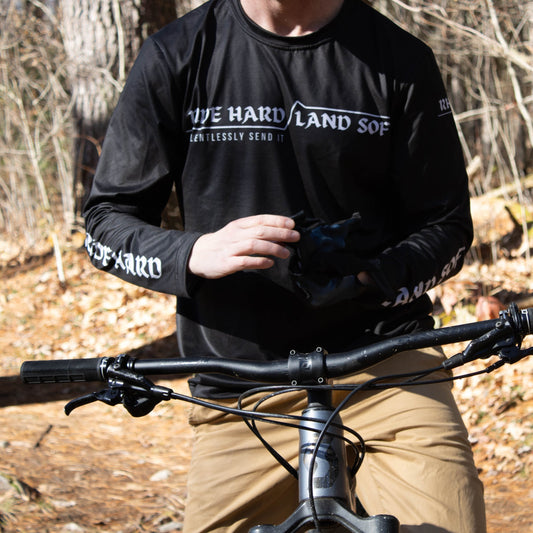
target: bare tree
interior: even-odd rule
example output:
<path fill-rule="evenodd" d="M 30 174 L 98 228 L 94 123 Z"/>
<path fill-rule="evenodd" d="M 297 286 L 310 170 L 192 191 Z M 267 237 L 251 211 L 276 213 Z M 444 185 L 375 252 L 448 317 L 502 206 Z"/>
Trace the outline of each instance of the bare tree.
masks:
<path fill-rule="evenodd" d="M 69 99 L 62 85 L 64 57 L 62 44 L 53 13 L 46 6 L 14 0 L 2 0 L 0 15 L 0 108 L 1 112 L 0 145 L 0 236 L 16 243 L 20 254 L 37 245 L 44 239 L 54 242 L 54 250 L 58 250 L 58 235 L 64 226 L 73 224 L 68 213 L 72 213 L 72 194 L 64 188 L 68 164 L 63 156 L 67 126 L 67 108 Z M 48 180 L 49 173 L 53 173 L 53 180 Z"/>
<path fill-rule="evenodd" d="M 101 145 L 110 116 L 131 65 L 146 37 L 176 17 L 176 0 L 62 0 L 59 5 L 61 24 L 67 61 L 68 81 L 72 94 L 72 113 L 75 131 L 74 148 L 74 174 L 73 181 L 78 212 L 91 184 Z"/>

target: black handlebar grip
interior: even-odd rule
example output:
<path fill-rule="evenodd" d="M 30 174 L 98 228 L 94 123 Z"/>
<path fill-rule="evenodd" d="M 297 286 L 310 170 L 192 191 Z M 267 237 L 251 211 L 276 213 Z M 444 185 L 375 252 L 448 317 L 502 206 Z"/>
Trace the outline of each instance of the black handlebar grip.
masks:
<path fill-rule="evenodd" d="M 21 367 L 20 374 L 23 382 L 31 384 L 59 383 L 103 381 L 104 377 L 102 371 L 106 358 L 87 358 L 89 359 L 36 361 L 25 361 Z"/>

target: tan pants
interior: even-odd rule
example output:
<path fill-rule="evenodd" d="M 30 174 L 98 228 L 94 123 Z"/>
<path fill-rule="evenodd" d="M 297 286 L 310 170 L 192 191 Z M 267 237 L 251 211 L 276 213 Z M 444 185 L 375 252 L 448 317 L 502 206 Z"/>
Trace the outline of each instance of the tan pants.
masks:
<path fill-rule="evenodd" d="M 362 466 L 357 475 L 357 494 L 369 514 L 392 514 L 400 520 L 402 533 L 482 533 L 486 530 L 482 485 L 478 477 L 465 428 L 454 401 L 449 383 L 359 393 L 341 415 L 344 424 L 360 433 L 366 442 L 367 452 Z M 298 503 L 297 482 L 277 463 L 240 419 L 196 406 L 191 411 L 190 420 L 195 434 L 190 468 L 184 533 L 218 532 L 248 532 L 249 528 L 258 524 L 280 524 L 290 515 Z M 370 372 L 342 380 L 351 383 L 364 381 L 371 377 L 437 366 L 443 357 L 439 350 L 425 350 L 400 354 L 372 368 Z M 298 430 L 260 423 L 259 428 L 265 437 L 293 466 L 297 466 Z M 299 414 L 305 403 L 301 395 L 291 394 L 268 402 L 262 410 Z M 343 393 L 334 393 L 338 402 Z M 431 377 L 444 377 L 441 372 Z"/>

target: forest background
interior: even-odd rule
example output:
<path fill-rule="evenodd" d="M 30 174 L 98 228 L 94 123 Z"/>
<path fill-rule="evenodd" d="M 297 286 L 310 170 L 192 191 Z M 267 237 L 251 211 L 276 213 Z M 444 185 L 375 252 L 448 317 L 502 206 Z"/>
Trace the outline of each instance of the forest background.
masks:
<path fill-rule="evenodd" d="M 181 407 L 163 408 L 157 429 L 142 421 L 143 438 L 121 414 L 119 430 L 108 410 L 89 410 L 80 424 L 60 421 L 62 394 L 21 390 L 15 376 L 23 359 L 112 355 L 133 349 L 164 356 L 176 348 L 172 342 L 174 303 L 164 295 L 154 295 L 93 271 L 81 250 L 84 236 L 80 208 L 93 176 L 110 115 L 144 38 L 202 1 L 195 0 L 0 0 L 0 354 L 0 447 L 4 461 L 0 463 L 0 531 L 180 531 L 186 450 L 181 465 L 167 466 L 176 459 L 176 435 L 165 421 L 181 424 L 178 437 L 186 442 L 188 431 Z M 376 0 L 368 2 L 429 44 L 437 57 L 453 108 L 467 164 L 476 236 L 463 273 L 432 292 L 440 325 L 493 317 L 512 300 L 523 306 L 533 305 L 531 278 L 531 228 L 533 220 L 533 0 Z M 512 366 L 493 379 L 478 378 L 456 388 L 491 504 L 490 531 L 511 533 L 533 529 L 531 460 L 533 442 L 531 361 Z M 131 455 L 119 469 L 102 464 L 126 445 Z M 171 200 L 164 219 L 168 225 L 179 224 L 179 213 Z M 119 486 L 109 502 L 110 480 L 125 476 L 128 495 Z M 84 468 L 75 454 L 84 447 Z M 168 479 L 155 479 L 162 472 L 171 475 Z"/>

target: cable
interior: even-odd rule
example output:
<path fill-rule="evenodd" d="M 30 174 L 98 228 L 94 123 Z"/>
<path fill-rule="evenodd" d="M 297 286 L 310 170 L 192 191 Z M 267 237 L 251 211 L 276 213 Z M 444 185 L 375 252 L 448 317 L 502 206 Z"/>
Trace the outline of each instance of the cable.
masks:
<path fill-rule="evenodd" d="M 266 414 L 267 418 L 262 417 L 258 418 L 246 417 L 242 419 L 265 447 L 276 459 L 293 477 L 298 478 L 298 473 L 266 440 L 261 434 L 255 423 L 258 420 L 269 423 L 318 432 L 315 428 L 303 425 L 302 422 L 316 422 L 316 419 L 311 418 L 299 415 L 282 415 L 278 413 L 274 414 Z M 323 390 L 333 390 L 334 386 L 300 386 L 287 388 L 282 386 L 266 387 L 259 387 L 248 391 L 242 394 L 238 402 L 239 408 L 243 400 L 250 396 L 265 392 L 271 393 L 259 399 L 254 406 L 251 412 L 256 413 L 260 413 L 257 409 L 265 402 L 274 397 L 286 393 L 298 391 L 309 391 L 310 389 Z M 343 435 L 329 433 L 330 436 L 341 439 L 354 450 L 355 459 L 350 471 L 353 476 L 361 465 L 365 447 L 363 438 L 353 429 L 341 424 L 333 424 L 339 429 L 353 436 L 357 440 L 357 444 Z M 284 419 L 290 419 L 298 422 L 298 424 L 293 424 L 281 421 Z M 251 411 L 243 411 L 248 413 Z"/>

